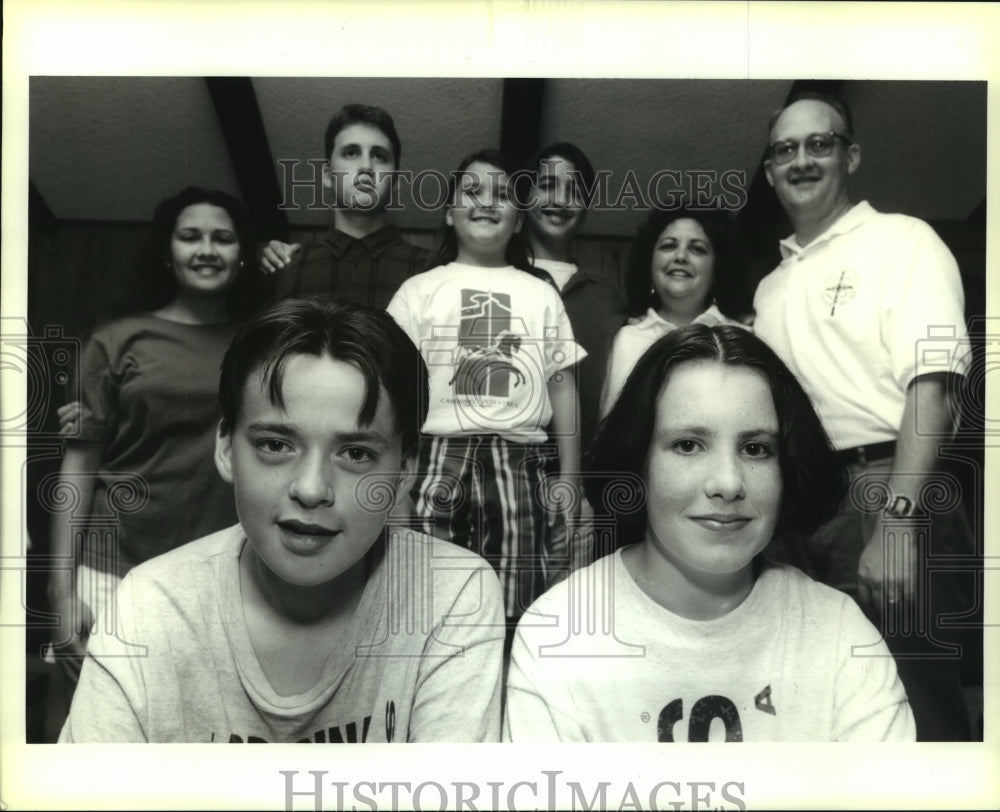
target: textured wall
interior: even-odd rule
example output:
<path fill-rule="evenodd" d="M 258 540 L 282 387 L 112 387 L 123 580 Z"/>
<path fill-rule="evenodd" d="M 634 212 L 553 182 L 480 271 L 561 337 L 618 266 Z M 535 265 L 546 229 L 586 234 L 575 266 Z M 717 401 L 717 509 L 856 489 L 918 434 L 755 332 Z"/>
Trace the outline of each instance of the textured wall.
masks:
<path fill-rule="evenodd" d="M 157 201 L 191 183 L 219 188 L 238 195 L 239 189 L 204 79 L 197 77 L 32 77 L 29 88 L 29 133 L 30 177 L 57 218 L 121 221 L 150 220 Z"/>
<path fill-rule="evenodd" d="M 597 168 L 609 169 L 609 202 L 613 204 L 626 188 L 629 172 L 635 176 L 644 195 L 667 202 L 672 190 L 696 183 L 705 185 L 711 197 L 720 191 L 707 174 L 700 180 L 690 172 L 694 169 L 721 177 L 724 172 L 740 172 L 749 186 L 764 152 L 766 124 L 771 111 L 783 102 L 791 81 L 674 80 L 556 80 L 546 83 L 543 142 L 569 140 L 579 144 Z M 645 215 L 632 209 L 630 199 L 621 201 L 630 208 L 591 211 L 585 229 L 596 234 L 632 234 Z M 661 170 L 682 171 L 680 184 L 665 175 L 658 187 L 650 188 L 650 180 Z"/>
<path fill-rule="evenodd" d="M 848 83 L 844 94 L 852 109 L 856 136 L 862 147 L 862 164 L 851 183 L 857 198 L 867 198 L 878 208 L 889 211 L 901 211 L 928 219 L 963 219 L 985 198 L 986 161 L 986 83 L 856 81 Z"/>

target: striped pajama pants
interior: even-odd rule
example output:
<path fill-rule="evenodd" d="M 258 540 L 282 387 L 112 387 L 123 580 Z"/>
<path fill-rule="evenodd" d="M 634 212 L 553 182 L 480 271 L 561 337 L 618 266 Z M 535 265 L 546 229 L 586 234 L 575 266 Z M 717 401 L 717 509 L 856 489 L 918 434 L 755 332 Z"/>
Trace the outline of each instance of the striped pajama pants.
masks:
<path fill-rule="evenodd" d="M 411 495 L 424 532 L 475 551 L 493 566 L 501 582 L 508 621 L 515 622 L 538 596 L 569 571 L 565 516 L 553 507 L 548 496 L 546 471 L 558 451 L 551 445 L 513 443 L 493 434 L 451 437 L 421 437 L 416 482 Z"/>

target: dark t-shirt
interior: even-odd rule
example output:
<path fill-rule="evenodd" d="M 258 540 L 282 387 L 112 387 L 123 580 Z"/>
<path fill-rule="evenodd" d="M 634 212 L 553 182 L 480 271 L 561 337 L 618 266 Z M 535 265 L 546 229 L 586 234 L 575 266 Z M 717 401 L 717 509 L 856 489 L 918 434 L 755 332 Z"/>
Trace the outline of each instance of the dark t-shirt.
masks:
<path fill-rule="evenodd" d="M 606 374 L 611 347 L 615 334 L 626 321 L 627 311 L 624 297 L 609 281 L 597 273 L 581 269 L 571 277 L 562 291 L 564 305 L 577 341 L 588 353 L 579 366 L 577 385 L 579 394 L 581 425 L 581 449 L 585 450 L 592 437 L 598 421 L 600 397 Z"/>
<path fill-rule="evenodd" d="M 179 324 L 146 313 L 115 321 L 97 329 L 83 350 L 81 439 L 103 443 L 104 452 L 98 473 L 83 561 L 91 566 L 123 575 L 133 566 L 182 544 L 237 522 L 232 487 L 221 479 L 214 465 L 215 434 L 220 415 L 217 395 L 220 363 L 237 324 L 201 325 Z"/>

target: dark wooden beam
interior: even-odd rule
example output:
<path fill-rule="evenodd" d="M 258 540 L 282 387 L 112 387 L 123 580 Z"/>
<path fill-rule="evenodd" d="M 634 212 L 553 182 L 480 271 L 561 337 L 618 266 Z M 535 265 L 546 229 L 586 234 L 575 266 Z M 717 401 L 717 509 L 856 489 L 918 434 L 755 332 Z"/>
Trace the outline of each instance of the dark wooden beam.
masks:
<path fill-rule="evenodd" d="M 986 230 L 987 200 L 984 196 L 961 225 L 964 238 L 961 243 L 952 249 L 961 268 L 966 297 L 966 315 L 971 316 L 980 316 L 987 312 L 986 289 Z"/>
<path fill-rule="evenodd" d="M 284 210 L 279 209 L 281 192 L 275 172 L 275 166 L 251 79 L 246 77 L 206 77 L 206 81 L 220 124 L 244 201 L 248 209 L 256 238 L 264 240 L 271 238 L 288 240 L 288 221 Z"/>
<path fill-rule="evenodd" d="M 542 115 L 545 84 L 545 79 L 526 78 L 509 78 L 504 80 L 502 102 L 500 150 L 521 167 L 525 164 L 540 146 Z"/>
<path fill-rule="evenodd" d="M 33 182 L 29 179 L 28 199 L 29 227 L 34 230 L 50 232 L 55 228 L 57 221 L 54 213 L 43 196 Z"/>
<path fill-rule="evenodd" d="M 979 203 L 972 211 L 966 219 L 966 223 L 970 225 L 985 228 L 986 220 L 986 214 L 987 202 L 984 196 Z"/>

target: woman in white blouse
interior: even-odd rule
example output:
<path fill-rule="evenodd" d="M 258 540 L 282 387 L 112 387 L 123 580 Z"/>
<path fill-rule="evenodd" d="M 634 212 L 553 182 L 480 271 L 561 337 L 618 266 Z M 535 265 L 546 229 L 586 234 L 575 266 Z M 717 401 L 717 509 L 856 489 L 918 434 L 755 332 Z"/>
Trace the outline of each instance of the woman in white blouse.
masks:
<path fill-rule="evenodd" d="M 716 212 L 700 212 L 683 209 L 666 210 L 654 209 L 638 233 L 630 249 L 626 283 L 630 320 L 615 336 L 601 399 L 601 417 L 607 415 L 620 393 L 625 382 L 638 360 L 655 341 L 673 330 L 691 323 L 702 323 L 710 326 L 739 323 L 722 312 L 717 305 L 715 292 L 726 285 L 733 271 L 733 242 L 723 215 Z"/>

